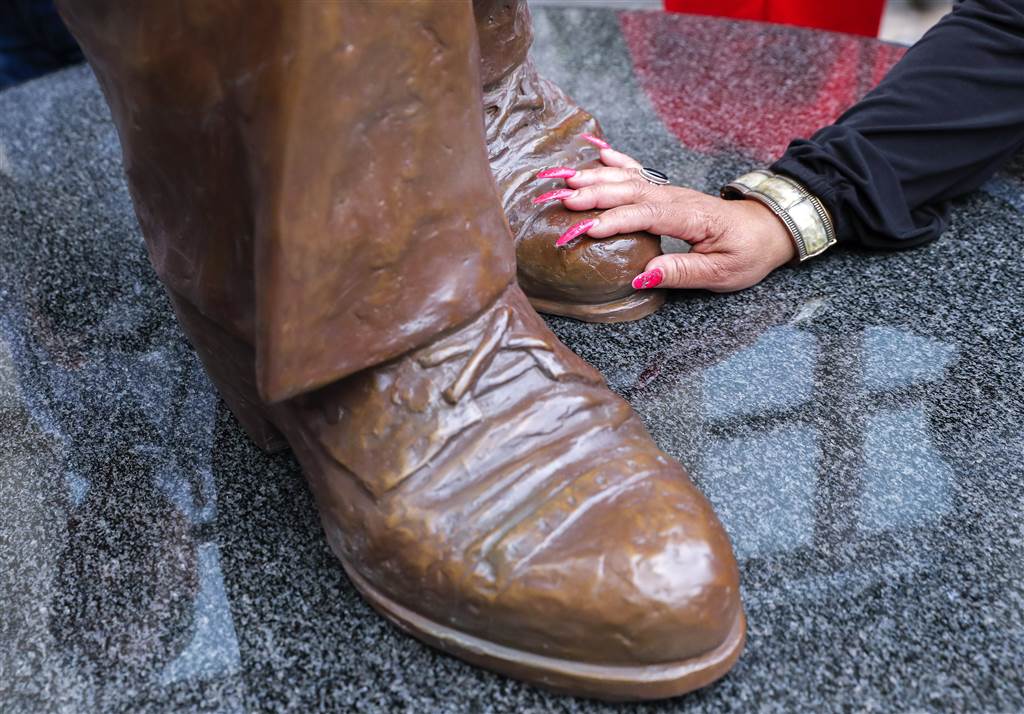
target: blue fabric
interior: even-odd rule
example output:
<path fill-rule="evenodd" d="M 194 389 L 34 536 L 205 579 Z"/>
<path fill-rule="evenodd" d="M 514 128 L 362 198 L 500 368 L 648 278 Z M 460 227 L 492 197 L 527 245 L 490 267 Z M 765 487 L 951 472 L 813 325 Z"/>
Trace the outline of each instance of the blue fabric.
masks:
<path fill-rule="evenodd" d="M 74 63 L 82 62 L 84 58 L 75 41 L 64 26 L 53 5 L 52 0 L 0 0 L 0 90 L 13 85 Z"/>

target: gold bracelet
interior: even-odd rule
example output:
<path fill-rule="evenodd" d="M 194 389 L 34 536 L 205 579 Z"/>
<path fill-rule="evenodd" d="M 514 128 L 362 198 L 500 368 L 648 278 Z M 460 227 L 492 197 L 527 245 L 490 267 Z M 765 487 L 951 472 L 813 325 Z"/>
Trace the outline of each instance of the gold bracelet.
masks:
<path fill-rule="evenodd" d="M 746 198 L 758 201 L 767 207 L 782 220 L 796 245 L 799 261 L 803 261 L 822 253 L 837 241 L 831 217 L 821 201 L 795 180 L 764 170 L 756 170 L 734 180 L 721 189 L 722 198 L 730 200 Z"/>

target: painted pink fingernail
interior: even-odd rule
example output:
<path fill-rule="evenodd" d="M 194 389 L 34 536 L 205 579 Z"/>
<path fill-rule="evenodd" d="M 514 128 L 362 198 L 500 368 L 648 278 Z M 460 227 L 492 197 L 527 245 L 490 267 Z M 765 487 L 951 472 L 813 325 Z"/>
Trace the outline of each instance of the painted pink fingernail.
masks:
<path fill-rule="evenodd" d="M 556 247 L 561 247 L 588 231 L 599 223 L 599 219 L 588 219 L 575 224 L 569 228 L 560 236 L 556 242 Z"/>
<path fill-rule="evenodd" d="M 635 277 L 632 282 L 632 287 L 637 290 L 654 288 L 661 284 L 664 278 L 662 270 L 657 268 L 643 272 Z"/>
<path fill-rule="evenodd" d="M 540 171 L 535 178 L 542 179 L 554 178 L 565 179 L 571 178 L 576 175 L 577 171 L 568 167 L 553 167 Z"/>
<path fill-rule="evenodd" d="M 611 147 L 609 143 L 600 138 L 588 133 L 582 133 L 579 137 L 601 149 L 610 149 Z"/>
<path fill-rule="evenodd" d="M 566 199 L 574 195 L 576 191 L 572 189 L 564 189 L 557 189 L 541 194 L 532 200 L 533 205 L 537 205 L 553 201 L 558 201 Z"/>

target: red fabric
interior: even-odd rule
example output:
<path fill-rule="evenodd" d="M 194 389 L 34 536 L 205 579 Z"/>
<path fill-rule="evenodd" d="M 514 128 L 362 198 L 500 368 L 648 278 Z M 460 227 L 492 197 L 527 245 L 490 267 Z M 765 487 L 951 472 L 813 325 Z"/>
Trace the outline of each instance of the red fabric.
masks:
<path fill-rule="evenodd" d="M 822 0 L 664 0 L 665 9 L 669 11 L 752 20 L 808 27 L 873 37 L 877 36 L 885 0 L 856 0 L 852 2 L 829 2 Z"/>
<path fill-rule="evenodd" d="M 633 61 L 635 75 L 663 123 L 690 149 L 711 155 L 723 152 L 739 153 L 761 164 L 776 160 L 793 138 L 810 136 L 815 130 L 830 123 L 882 79 L 887 71 L 905 53 L 905 48 L 848 35 L 647 12 L 621 12 L 619 21 Z"/>

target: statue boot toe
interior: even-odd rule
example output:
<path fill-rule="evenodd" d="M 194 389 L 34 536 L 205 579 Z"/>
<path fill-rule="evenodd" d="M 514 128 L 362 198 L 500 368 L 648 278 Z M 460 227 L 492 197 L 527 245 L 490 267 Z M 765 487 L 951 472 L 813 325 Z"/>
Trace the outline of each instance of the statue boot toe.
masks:
<path fill-rule="evenodd" d="M 354 583 L 373 606 L 402 629 L 436 647 L 475 664 L 552 689 L 605 699 L 648 699 L 678 695 L 721 677 L 737 659 L 744 643 L 744 617 L 739 597 L 737 567 L 726 535 L 711 508 L 678 465 L 659 450 L 627 403 L 610 391 L 596 371 L 558 342 L 515 284 L 475 321 L 423 348 L 273 408 L 265 415 L 288 438 L 315 492 L 329 542 Z"/>
<path fill-rule="evenodd" d="M 519 282 L 537 311 L 593 322 L 618 322 L 638 319 L 655 311 L 664 303 L 664 290 L 635 290 L 630 283 L 661 250 L 659 237 L 646 233 L 623 234 L 607 240 L 594 240 L 584 236 L 566 247 L 555 248 L 556 240 L 571 224 L 596 216 L 598 212 L 572 212 L 558 202 L 536 207 L 532 202 L 537 195 L 562 185 L 558 180 L 537 181 L 536 174 L 545 167 L 562 166 L 578 169 L 600 166 L 598 150 L 579 135 L 587 133 L 601 138 L 601 130 L 597 120 L 580 107 L 552 83 L 540 77 L 529 58 L 505 76 L 484 89 L 485 125 L 490 164 L 516 244 Z"/>

